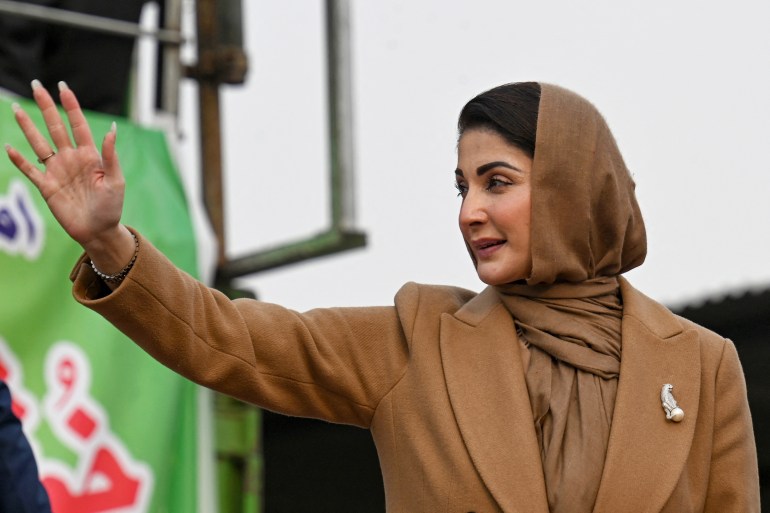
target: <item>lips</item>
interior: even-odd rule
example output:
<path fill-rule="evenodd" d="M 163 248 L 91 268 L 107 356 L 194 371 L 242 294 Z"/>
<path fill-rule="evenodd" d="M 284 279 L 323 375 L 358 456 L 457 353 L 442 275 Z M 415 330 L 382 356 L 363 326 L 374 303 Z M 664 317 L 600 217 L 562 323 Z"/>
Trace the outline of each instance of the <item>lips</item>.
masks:
<path fill-rule="evenodd" d="M 478 258 L 485 258 L 490 256 L 500 248 L 504 244 L 508 241 L 504 239 L 479 239 L 471 243 L 471 244 Z"/>

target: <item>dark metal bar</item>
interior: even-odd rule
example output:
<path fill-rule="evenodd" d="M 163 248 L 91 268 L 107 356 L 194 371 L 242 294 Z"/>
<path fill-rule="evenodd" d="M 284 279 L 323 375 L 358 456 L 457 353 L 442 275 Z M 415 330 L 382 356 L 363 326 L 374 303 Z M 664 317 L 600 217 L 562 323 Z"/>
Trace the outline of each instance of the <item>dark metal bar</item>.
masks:
<path fill-rule="evenodd" d="M 203 186 L 203 201 L 218 244 L 218 255 L 217 262 L 220 267 L 226 260 L 225 251 L 226 247 L 224 209 L 219 86 L 220 82 L 216 72 L 217 64 L 217 29 L 216 0 L 198 0 L 196 4 L 198 55 L 197 75 L 199 92 L 199 109 L 201 152 L 201 162 Z"/>
<path fill-rule="evenodd" d="M 365 233 L 350 231 L 346 232 L 338 231 L 327 231 L 312 238 L 260 251 L 256 253 L 227 261 L 219 270 L 219 275 L 222 279 L 227 280 L 284 266 L 320 257 L 326 256 L 347 250 L 364 247 L 366 243 L 366 237 Z"/>
<path fill-rule="evenodd" d="M 139 25 L 134 23 L 56 8 L 31 4 L 10 0 L 0 0 L 0 12 L 12 15 L 41 21 L 47 23 L 76 27 L 81 29 L 107 33 L 114 35 L 136 38 L 142 36 L 150 36 L 166 44 L 179 45 L 184 42 L 180 32 L 166 29 L 159 29 L 155 31 L 147 31 Z"/>

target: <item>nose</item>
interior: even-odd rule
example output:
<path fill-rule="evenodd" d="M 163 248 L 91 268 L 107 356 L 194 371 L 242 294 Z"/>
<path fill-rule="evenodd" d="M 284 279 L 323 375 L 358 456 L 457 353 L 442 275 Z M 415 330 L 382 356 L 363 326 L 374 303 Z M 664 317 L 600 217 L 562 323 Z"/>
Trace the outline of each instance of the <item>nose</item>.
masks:
<path fill-rule="evenodd" d="M 481 224 L 487 221 L 488 217 L 487 211 L 482 198 L 478 195 L 469 190 L 460 206 L 459 223 L 461 228 L 466 228 L 474 225 Z"/>

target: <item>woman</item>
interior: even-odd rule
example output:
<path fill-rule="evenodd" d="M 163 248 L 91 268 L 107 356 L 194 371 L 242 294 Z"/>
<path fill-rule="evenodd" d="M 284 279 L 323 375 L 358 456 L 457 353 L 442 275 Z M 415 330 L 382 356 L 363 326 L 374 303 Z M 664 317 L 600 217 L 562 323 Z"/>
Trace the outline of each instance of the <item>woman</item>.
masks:
<path fill-rule="evenodd" d="M 56 148 L 52 148 L 20 108 L 15 116 L 46 172 L 42 172 L 11 147 L 9 158 L 36 185 L 61 225 L 87 252 L 73 269 L 74 297 L 109 320 L 160 362 L 200 384 L 279 412 L 357 425 L 372 430 L 382 467 L 388 512 L 494 512 L 759 512 L 756 457 L 742 371 L 732 343 L 675 315 L 634 289 L 620 274 L 642 263 L 646 252 L 645 231 L 633 191 L 634 185 L 604 120 L 589 102 L 566 90 L 547 84 L 526 83 L 501 86 L 472 99 L 461 112 L 456 179 L 461 198 L 460 229 L 480 278 L 489 286 L 479 294 L 456 288 L 407 284 L 396 295 L 394 307 L 321 309 L 302 314 L 255 300 L 230 300 L 179 271 L 139 234 L 120 224 L 124 184 L 115 152 L 115 128 L 106 135 L 100 157 L 72 91 L 62 84 L 60 97 L 72 128 L 74 147 L 49 95 L 36 83 L 33 92 Z"/>

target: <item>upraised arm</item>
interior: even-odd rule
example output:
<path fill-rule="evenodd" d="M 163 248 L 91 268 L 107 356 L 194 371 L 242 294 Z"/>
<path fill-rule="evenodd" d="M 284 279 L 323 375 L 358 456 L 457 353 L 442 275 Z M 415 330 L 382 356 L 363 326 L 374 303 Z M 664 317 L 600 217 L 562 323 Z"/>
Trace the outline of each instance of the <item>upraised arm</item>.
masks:
<path fill-rule="evenodd" d="M 124 225 L 120 224 L 123 206 L 125 183 L 116 152 L 116 125 L 105 135 L 100 152 L 95 145 L 91 131 L 75 95 L 63 81 L 59 83 L 60 97 L 72 134 L 72 140 L 54 100 L 36 79 L 32 84 L 34 98 L 42 114 L 53 146 L 34 124 L 26 112 L 17 104 L 13 105 L 15 118 L 37 158 L 37 162 L 43 165 L 44 171 L 25 158 L 17 149 L 6 144 L 6 150 L 11 161 L 38 189 L 55 218 L 68 234 L 83 247 L 97 268 L 107 274 L 117 273 L 131 260 L 135 250 L 134 238 Z"/>

